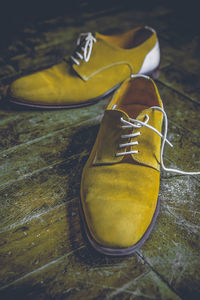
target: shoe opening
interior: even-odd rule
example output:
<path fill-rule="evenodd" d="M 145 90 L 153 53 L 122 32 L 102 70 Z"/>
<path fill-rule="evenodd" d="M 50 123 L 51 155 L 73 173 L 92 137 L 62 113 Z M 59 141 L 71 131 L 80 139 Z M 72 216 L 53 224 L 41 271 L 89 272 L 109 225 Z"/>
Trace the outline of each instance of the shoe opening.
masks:
<path fill-rule="evenodd" d="M 147 27 L 143 27 L 136 30 L 134 29 L 124 33 L 110 36 L 98 34 L 98 38 L 99 37 L 103 40 L 112 45 L 115 46 L 125 49 L 130 49 L 138 46 L 145 42 L 152 34 L 153 36 L 153 31 Z"/>
<path fill-rule="evenodd" d="M 115 109 L 117 109 L 121 110 L 125 112 L 129 115 L 130 118 L 136 118 L 141 111 L 145 109 L 147 109 L 152 106 L 161 106 L 161 104 L 159 98 L 157 94 L 157 91 L 151 79 L 146 78 L 142 77 L 136 77 L 131 79 L 130 79 L 125 83 L 117 100 L 114 105 L 115 105 Z"/>

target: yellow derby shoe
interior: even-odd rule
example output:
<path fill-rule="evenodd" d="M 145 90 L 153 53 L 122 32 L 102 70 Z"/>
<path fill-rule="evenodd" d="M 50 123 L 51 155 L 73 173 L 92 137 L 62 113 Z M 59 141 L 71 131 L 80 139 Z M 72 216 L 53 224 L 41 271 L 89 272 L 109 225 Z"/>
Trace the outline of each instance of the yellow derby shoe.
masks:
<path fill-rule="evenodd" d="M 156 32 L 151 28 L 146 26 L 136 28 L 122 34 L 108 36 L 97 33 L 93 35 L 92 33 L 81 34 L 77 41 L 77 48 L 74 53 L 68 60 L 64 60 L 60 63 L 49 68 L 18 79 L 12 83 L 8 90 L 8 96 L 11 101 L 19 104 L 37 107 L 51 108 L 78 107 L 94 103 L 115 89 L 126 79 L 132 74 L 147 74 L 151 73 L 158 67 L 160 60 L 160 55 L 159 44 Z"/>
<path fill-rule="evenodd" d="M 115 93 L 108 106 L 105 112 L 96 141 L 89 158 L 83 170 L 81 184 L 81 200 L 80 209 L 86 233 L 89 241 L 95 249 L 102 253 L 109 255 L 126 255 L 130 254 L 140 247 L 145 242 L 152 230 L 159 210 L 159 201 L 158 197 L 160 180 L 160 166 L 166 171 L 173 172 L 180 174 L 193 175 L 200 174 L 200 172 L 187 172 L 175 169 L 165 167 L 163 160 L 163 154 L 165 143 L 172 145 L 167 139 L 167 131 L 168 125 L 167 116 L 165 112 L 156 86 L 152 79 L 144 75 L 133 75 L 132 78 L 126 80 Z M 163 122 L 164 134 L 161 133 Z"/>
<path fill-rule="evenodd" d="M 104 254 L 113 255 L 128 255 L 137 249 L 148 237 L 152 229 L 159 210 L 159 203 L 158 199 L 160 176 L 160 162 L 161 130 L 163 117 L 161 100 L 154 82 L 147 76 L 139 76 L 125 81 L 116 93 L 107 108 L 94 146 L 90 156 L 84 168 L 81 183 L 81 210 L 86 232 L 89 240 L 93 247 Z"/>

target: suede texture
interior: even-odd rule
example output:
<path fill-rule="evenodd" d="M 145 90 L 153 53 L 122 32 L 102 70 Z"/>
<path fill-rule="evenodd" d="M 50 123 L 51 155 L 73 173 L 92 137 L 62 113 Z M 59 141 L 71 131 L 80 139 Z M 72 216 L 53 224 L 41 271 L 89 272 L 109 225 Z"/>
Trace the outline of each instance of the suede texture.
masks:
<path fill-rule="evenodd" d="M 161 131 L 162 123 L 162 113 L 151 109 L 150 106 L 157 106 L 162 107 L 162 103 L 156 87 L 153 80 L 141 77 L 126 80 L 116 93 L 108 106 L 101 124 L 98 135 L 90 156 L 84 168 L 81 183 L 81 202 L 87 226 L 90 233 L 94 240 L 102 247 L 115 248 L 127 248 L 136 244 L 144 235 L 152 221 L 157 204 L 158 199 L 160 176 L 160 153 L 161 139 L 156 133 L 145 127 L 139 128 L 122 128 L 120 119 L 136 118 L 144 122 L 147 114 L 149 118 L 148 124 Z M 118 144 L 127 142 L 128 140 L 120 138 L 122 134 L 136 133 L 138 130 L 142 133 L 137 137 L 131 138 L 131 141 L 139 141 L 137 145 L 120 149 Z M 139 153 L 124 155 L 117 157 L 116 154 L 122 151 L 139 150 Z"/>
<path fill-rule="evenodd" d="M 157 40 L 156 33 L 144 28 L 137 28 L 123 34 L 112 36 L 107 36 L 96 33 L 95 37 L 97 41 L 93 45 L 91 55 L 89 61 L 79 60 L 80 65 L 72 64 L 66 60 L 52 67 L 18 79 L 12 83 L 9 89 L 9 95 L 14 99 L 28 104 L 43 105 L 67 105 L 82 104 L 96 98 L 100 97 L 123 81 L 134 73 L 138 73 L 146 56 L 156 44 Z"/>

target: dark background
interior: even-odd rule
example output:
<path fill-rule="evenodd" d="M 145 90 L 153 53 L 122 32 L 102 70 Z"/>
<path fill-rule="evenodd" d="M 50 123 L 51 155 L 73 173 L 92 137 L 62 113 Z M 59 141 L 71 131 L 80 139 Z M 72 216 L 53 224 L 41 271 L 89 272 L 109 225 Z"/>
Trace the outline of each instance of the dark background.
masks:
<path fill-rule="evenodd" d="M 160 0 L 136 0 L 102 0 L 98 1 L 86 0 L 76 0 L 54 1 L 18 1 L 8 0 L 6 1 L 1 1 L 0 10 L 0 35 L 1 45 L 7 43 L 27 24 L 33 24 L 41 20 L 43 20 L 57 16 L 69 15 L 74 17 L 79 16 L 81 12 L 93 12 L 111 10 L 109 9 L 120 10 L 127 9 L 127 7 L 145 10 L 153 11 L 161 2 Z M 170 0 L 162 2 L 167 6 L 173 10 L 177 18 L 176 26 L 182 27 L 182 32 L 187 31 L 195 32 L 199 31 L 199 12 L 200 6 L 197 1 L 183 1 Z"/>

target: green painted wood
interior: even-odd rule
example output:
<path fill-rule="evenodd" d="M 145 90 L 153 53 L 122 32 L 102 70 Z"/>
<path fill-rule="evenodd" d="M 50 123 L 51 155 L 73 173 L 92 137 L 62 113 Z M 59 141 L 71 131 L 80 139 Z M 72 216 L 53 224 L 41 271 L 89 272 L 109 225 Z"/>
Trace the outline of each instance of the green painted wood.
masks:
<path fill-rule="evenodd" d="M 3 289 L 4 295 L 12 293 L 20 294 L 20 282 L 28 286 L 26 293 L 34 291 L 34 295 L 37 295 L 40 290 L 39 286 L 44 286 L 50 282 L 58 282 L 51 285 L 48 291 L 49 295 L 58 295 L 62 294 L 64 284 L 64 290 L 69 292 L 74 289 L 74 297 L 79 295 L 81 283 L 85 284 L 82 293 L 92 285 L 94 289 L 91 293 L 91 299 L 96 294 L 105 295 L 109 292 L 109 297 L 115 299 L 116 296 L 123 295 L 126 297 L 131 294 L 141 296 L 149 293 L 149 289 L 156 299 L 165 299 L 166 295 L 172 299 L 179 299 L 155 272 L 149 272 L 151 268 L 144 261 L 139 255 L 139 262 L 134 255 L 126 258 L 112 258 L 100 255 L 91 249 L 86 240 L 83 240 L 81 232 L 78 210 L 78 199 L 73 199 L 65 208 L 61 206 L 43 216 L 41 220 L 32 220 L 22 227 L 18 227 L 11 231 L 5 236 L 8 242 L 5 250 L 4 259 L 5 266 L 7 266 L 7 260 L 12 261 L 12 272 L 9 272 L 9 267 L 5 268 L 4 278 L 10 278 L 14 280 L 15 270 L 20 273 L 19 279 L 9 284 L 7 280 L 8 287 Z M 27 274 L 23 276 L 24 269 Z M 65 285 L 63 281 L 66 277 Z M 13 255 L 13 249 L 16 253 Z M 26 255 L 23 254 L 26 250 Z"/>
<path fill-rule="evenodd" d="M 1 193 L 1 230 L 5 231 L 10 228 L 15 228 L 18 224 L 22 225 L 32 218 L 36 218 L 50 210 L 56 206 L 62 204 L 71 200 L 75 197 L 79 197 L 79 191 L 82 168 L 86 160 L 85 156 L 77 156 L 70 160 L 46 169 L 24 179 L 12 184 L 12 185 L 3 189 Z"/>
<path fill-rule="evenodd" d="M 59 131 L 68 132 L 79 126 L 79 128 L 81 123 L 83 126 L 88 124 L 99 123 L 103 114 L 106 105 L 110 98 L 108 97 L 101 100 L 97 104 L 88 106 L 84 108 L 73 109 L 53 110 L 37 110 L 21 109 L 21 107 L 14 106 L 14 109 L 18 108 L 17 112 L 16 110 L 12 111 L 13 105 L 7 105 L 7 110 L 12 112 L 11 116 L 7 115 L 5 119 L 0 120 L 0 136 L 2 137 L 0 143 L 0 151 L 6 154 L 7 153 L 12 152 L 12 147 L 14 152 L 18 145 L 24 144 L 34 143 L 41 140 L 45 137 L 56 135 Z M 6 153 L 5 150 L 9 150 Z"/>
<path fill-rule="evenodd" d="M 185 68 L 181 66 L 177 66 L 173 63 L 170 64 L 170 65 L 163 68 L 159 79 L 161 82 L 165 83 L 166 86 L 172 88 L 181 93 L 190 99 L 198 103 L 199 103 L 199 75 L 197 74 L 188 72 L 188 69 Z"/>
<path fill-rule="evenodd" d="M 176 66 L 183 67 L 185 72 L 187 73 L 198 74 L 200 71 L 200 62 L 198 57 L 194 57 L 187 49 L 187 52 L 184 46 L 184 48 L 180 48 L 180 46 L 178 49 L 173 47 L 169 44 L 169 41 L 166 41 L 161 35 L 160 38 L 160 42 L 162 57 L 162 63 L 169 64 L 173 64 Z M 190 49 L 195 48 L 194 45 L 190 44 Z"/>
<path fill-rule="evenodd" d="M 181 203 L 179 207 L 183 206 L 183 208 L 177 209 L 177 204 L 171 208 L 169 202 L 162 199 L 165 198 L 164 193 L 160 195 L 160 198 L 164 203 L 161 210 L 155 230 L 147 243 L 145 243 L 140 252 L 140 254 L 144 259 L 167 283 L 184 299 L 197 299 L 200 292 L 199 285 L 200 275 L 198 270 L 200 266 L 199 259 L 199 249 L 200 245 L 199 234 L 199 219 L 198 206 L 196 206 L 194 211 L 192 211 L 190 200 L 195 194 L 188 195 L 183 197 L 180 191 L 181 187 L 177 182 L 173 185 L 179 190 L 179 195 L 174 193 L 171 203 L 175 202 L 175 199 Z M 187 219 L 189 215 L 196 220 Z M 161 191 L 167 193 L 166 188 L 165 190 L 161 189 Z M 192 187 L 189 191 L 193 192 Z M 188 201 L 185 205 L 181 204 Z M 182 196 L 181 202 L 179 196 Z"/>
<path fill-rule="evenodd" d="M 166 146 L 165 159 L 166 165 L 189 170 L 200 170 L 199 109 L 199 39 L 197 30 L 188 23 L 189 29 L 184 26 L 185 19 L 181 18 L 181 12 L 175 11 L 172 4 L 158 1 L 151 9 L 142 5 L 127 7 L 117 6 L 97 11 L 84 9 L 71 15 L 67 14 L 32 24 L 21 30 L 7 49 L 0 48 L 0 109 L 0 225 L 0 279 L 1 283 L 0 298 L 5 299 L 135 299 L 198 299 L 200 294 L 199 287 L 200 277 L 199 254 L 199 205 L 200 177 L 175 175 L 162 172 L 160 190 L 161 210 L 154 229 L 148 240 L 136 254 L 125 258 L 112 258 L 100 255 L 90 247 L 83 233 L 78 210 L 80 182 L 82 169 L 93 145 L 108 98 L 92 106 L 83 109 L 49 111 L 33 110 L 9 104 L 8 99 L 2 100 L 2 93 L 7 84 L 15 78 L 49 66 L 61 60 L 63 56 L 72 54 L 79 32 L 95 31 L 111 33 L 127 30 L 138 25 L 150 25 L 158 31 L 161 47 L 161 57 L 160 76 L 157 81 L 159 90 L 169 118 L 169 138 L 174 145 L 173 149 Z"/>

